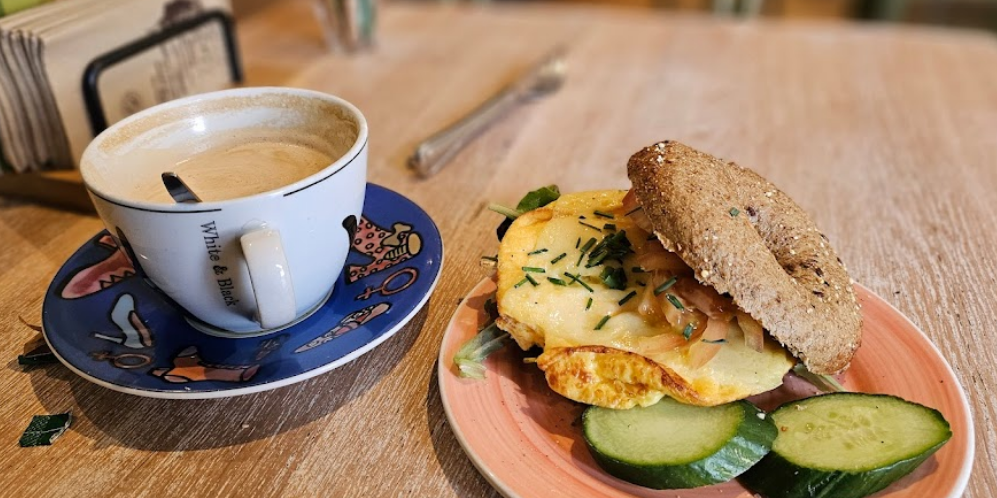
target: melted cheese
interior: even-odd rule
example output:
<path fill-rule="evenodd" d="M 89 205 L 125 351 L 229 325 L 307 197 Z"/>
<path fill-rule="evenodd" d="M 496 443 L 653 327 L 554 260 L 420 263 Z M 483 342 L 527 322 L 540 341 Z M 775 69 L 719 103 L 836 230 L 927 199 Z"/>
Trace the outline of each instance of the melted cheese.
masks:
<path fill-rule="evenodd" d="M 716 405 L 777 388 L 794 361 L 770 340 L 762 353 L 747 348 L 735 328 L 717 355 L 706 365 L 695 369 L 689 362 L 690 343 L 674 348 L 655 347 L 658 339 L 673 339 L 684 332 L 661 320 L 650 320 L 637 312 L 636 305 L 646 285 L 652 285 L 649 274 L 632 271 L 637 266 L 635 254 L 587 268 L 588 254 L 581 251 L 592 238 L 594 245 L 615 231 L 623 230 L 638 254 L 649 237 L 624 216 L 622 205 L 623 191 L 600 191 L 565 195 L 546 207 L 524 214 L 509 228 L 500 247 L 498 269 L 498 304 L 501 317 L 498 324 L 512 335 L 523 350 L 538 344 L 546 350 L 538 362 L 554 391 L 581 402 L 619 408 L 652 404 L 665 394 L 692 404 Z M 605 267 L 623 267 L 628 280 L 625 289 L 609 289 L 599 277 Z M 587 284 L 591 291 L 567 275 L 575 275 Z M 635 291 L 636 295 L 621 306 L 620 301 Z M 557 285 L 548 278 L 558 279 L 567 285 Z M 616 230 L 604 227 L 607 223 L 615 225 Z M 609 320 L 598 326 L 607 315 Z M 537 284 L 527 280 L 528 274 Z"/>

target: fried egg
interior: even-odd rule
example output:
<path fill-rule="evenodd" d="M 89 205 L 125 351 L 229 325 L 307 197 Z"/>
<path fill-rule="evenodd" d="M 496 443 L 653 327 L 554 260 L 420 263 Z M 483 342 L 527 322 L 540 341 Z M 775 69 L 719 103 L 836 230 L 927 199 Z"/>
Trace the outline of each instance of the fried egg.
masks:
<path fill-rule="evenodd" d="M 654 236 L 640 229 L 623 209 L 624 190 L 565 194 L 551 204 L 518 217 L 503 237 L 498 256 L 497 323 L 525 350 L 537 345 L 544 349 L 537 362 L 551 388 L 563 396 L 583 403 L 614 408 L 649 406 L 667 395 L 687 404 L 711 407 L 777 388 L 795 360 L 766 336 L 763 346 L 750 347 L 729 310 L 721 318 L 732 324 L 718 336 L 709 334 L 706 313 L 667 289 L 682 280 L 685 288 L 697 284 L 690 269 L 687 275 L 680 269 L 650 272 L 643 268 L 649 250 L 663 250 Z M 704 365 L 700 349 L 715 348 Z"/>

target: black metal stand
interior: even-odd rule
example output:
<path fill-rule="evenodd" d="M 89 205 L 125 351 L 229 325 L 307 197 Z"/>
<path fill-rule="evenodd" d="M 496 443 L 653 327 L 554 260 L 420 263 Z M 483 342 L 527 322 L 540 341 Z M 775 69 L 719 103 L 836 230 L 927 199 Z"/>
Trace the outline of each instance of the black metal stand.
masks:
<path fill-rule="evenodd" d="M 233 82 L 240 82 L 244 79 L 234 31 L 234 21 L 230 15 L 222 11 L 209 11 L 197 16 L 177 23 L 157 32 L 104 54 L 91 61 L 85 69 L 82 80 L 82 91 L 94 137 L 108 127 L 108 123 L 99 91 L 98 81 L 102 73 L 109 68 L 125 60 L 155 47 L 168 40 L 211 22 L 218 22 L 222 28 L 228 59 L 230 75 Z"/>

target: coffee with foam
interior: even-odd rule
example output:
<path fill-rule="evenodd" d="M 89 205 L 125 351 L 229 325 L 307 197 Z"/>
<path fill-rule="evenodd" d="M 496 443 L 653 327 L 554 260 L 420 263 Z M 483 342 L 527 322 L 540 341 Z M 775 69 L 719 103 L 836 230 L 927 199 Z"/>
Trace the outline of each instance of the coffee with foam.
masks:
<path fill-rule="evenodd" d="M 229 146 L 212 148 L 186 158 L 171 166 L 166 165 L 152 169 L 174 172 L 204 202 L 228 200 L 268 192 L 302 180 L 332 164 L 334 158 L 322 151 L 310 147 L 289 142 L 247 139 Z M 161 180 L 148 174 L 145 183 L 137 185 L 132 198 L 146 202 L 169 203 L 173 202 Z"/>
<path fill-rule="evenodd" d="M 138 119 L 122 128 L 118 136 L 105 140 L 90 154 L 98 159 L 88 178 L 88 185 L 97 192 L 126 198 L 131 201 L 158 204 L 175 203 L 162 183 L 161 173 L 174 171 L 203 202 L 223 201 L 256 195 L 291 185 L 323 170 L 345 155 L 354 144 L 358 134 L 358 124 L 348 112 L 337 106 L 311 102 L 306 107 L 296 102 L 300 97 L 284 95 L 262 95 L 246 98 L 200 103 Z"/>

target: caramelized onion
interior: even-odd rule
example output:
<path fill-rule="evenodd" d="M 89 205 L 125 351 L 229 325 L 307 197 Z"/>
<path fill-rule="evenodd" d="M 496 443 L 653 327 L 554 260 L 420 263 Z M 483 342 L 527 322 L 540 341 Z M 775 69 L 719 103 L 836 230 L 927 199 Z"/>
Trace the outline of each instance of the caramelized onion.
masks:
<path fill-rule="evenodd" d="M 662 317 L 661 308 L 653 292 L 655 288 L 650 284 L 645 286 L 641 294 L 640 301 L 638 305 L 638 312 L 644 317 Z"/>
<path fill-rule="evenodd" d="M 622 208 L 625 213 L 629 213 L 635 209 L 640 207 L 638 200 L 637 200 L 635 191 L 631 188 L 626 194 L 622 200 Z"/>
<path fill-rule="evenodd" d="M 625 215 L 633 221 L 638 227 L 647 232 L 653 232 L 653 226 L 650 220 L 644 212 L 637 200 L 635 192 L 632 188 L 624 197 L 622 203 L 622 207 Z"/>
<path fill-rule="evenodd" d="M 737 310 L 736 315 L 736 323 L 740 328 L 744 336 L 746 346 L 757 352 L 762 352 L 764 348 L 764 334 L 763 327 L 753 318 L 742 311 Z"/>
<path fill-rule="evenodd" d="M 634 250 L 638 254 L 644 252 L 646 248 L 653 244 L 660 246 L 657 240 L 648 240 L 650 234 L 642 229 L 625 220 L 629 220 L 628 218 L 624 218 L 616 222 L 617 228 L 626 232 L 626 236 Z"/>
<path fill-rule="evenodd" d="M 644 230 L 650 233 L 654 231 L 653 226 L 650 220 L 643 210 L 632 211 L 628 216 L 631 220 L 632 219 L 635 225 Z"/>
<path fill-rule="evenodd" d="M 666 320 L 669 323 L 674 326 L 680 328 L 684 327 L 690 320 L 682 316 L 688 312 L 688 308 L 679 309 L 666 298 L 670 293 L 664 292 L 655 297 L 658 299 L 660 308 L 662 311 Z M 681 299 L 679 299 L 680 303 L 684 305 L 684 303 L 681 303 Z"/>
<path fill-rule="evenodd" d="M 640 254 L 636 258 L 637 264 L 646 271 L 663 270 L 670 272 L 672 274 L 688 274 L 693 272 L 676 254 L 662 250 L 660 251 L 646 251 Z M 648 247 L 653 246 L 659 244 L 647 244 Z"/>
<path fill-rule="evenodd" d="M 731 298 L 722 296 L 713 288 L 702 284 L 690 278 L 684 278 L 676 281 L 673 292 L 694 307 L 713 319 L 718 319 L 729 321 L 735 309 Z"/>
<path fill-rule="evenodd" d="M 703 341 L 717 341 L 726 339 L 730 322 L 716 319 L 709 319 L 706 328 L 702 335 L 701 339 L 691 346 L 690 345 L 689 356 L 690 366 L 695 369 L 700 368 L 710 362 L 717 355 L 724 343 L 706 342 Z"/>
<path fill-rule="evenodd" d="M 639 352 L 646 354 L 659 354 L 668 352 L 676 349 L 686 344 L 685 338 L 680 334 L 666 332 L 655 336 L 645 337 L 640 337 L 636 339 L 636 345 Z"/>

